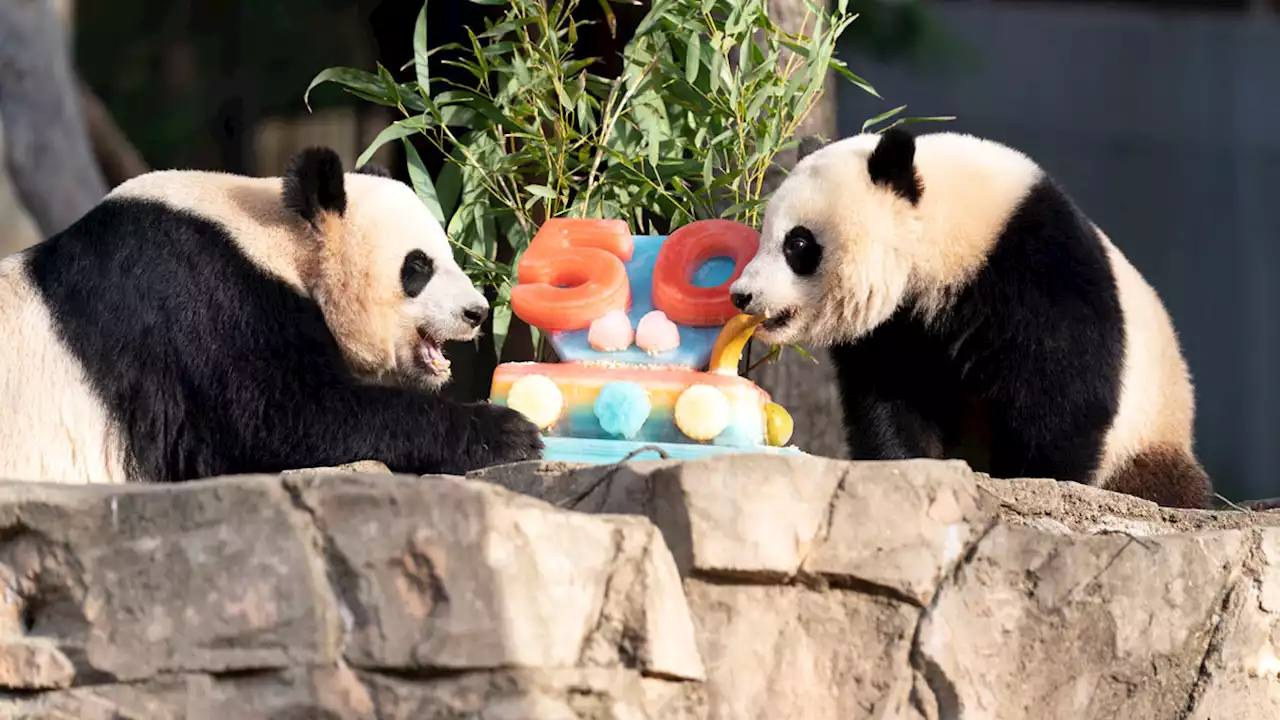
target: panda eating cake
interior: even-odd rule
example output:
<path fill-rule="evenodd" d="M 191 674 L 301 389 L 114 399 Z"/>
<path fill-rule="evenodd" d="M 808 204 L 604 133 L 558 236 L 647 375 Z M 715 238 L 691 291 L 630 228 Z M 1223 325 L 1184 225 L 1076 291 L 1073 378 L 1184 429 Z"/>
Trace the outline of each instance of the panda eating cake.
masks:
<path fill-rule="evenodd" d="M 632 235 L 625 221 L 557 218 L 545 222 L 520 260 L 511 299 L 513 313 L 547 335 L 561 363 L 513 362 L 499 365 L 492 381 L 491 402 L 518 410 L 543 430 L 544 459 L 592 463 L 615 463 L 645 448 L 659 449 L 670 458 L 691 459 L 715 454 L 753 452 L 799 454 L 795 447 L 785 447 L 793 430 L 790 417 L 763 389 L 737 373 L 742 353 L 759 321 L 734 309 L 727 289 L 756 251 L 759 235 L 751 227 L 725 220 L 702 220 L 679 228 L 669 236 Z"/>

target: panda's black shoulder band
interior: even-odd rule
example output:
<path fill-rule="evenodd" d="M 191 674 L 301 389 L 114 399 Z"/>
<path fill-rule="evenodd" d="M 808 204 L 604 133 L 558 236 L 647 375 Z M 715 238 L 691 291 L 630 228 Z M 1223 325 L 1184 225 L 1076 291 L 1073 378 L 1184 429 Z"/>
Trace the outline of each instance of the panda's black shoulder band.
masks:
<path fill-rule="evenodd" d="M 313 223 L 322 212 L 330 212 L 341 215 L 345 212 L 346 202 L 342 161 L 335 151 L 326 147 L 311 147 L 301 151 L 290 159 L 283 176 L 283 201 L 286 208 Z"/>

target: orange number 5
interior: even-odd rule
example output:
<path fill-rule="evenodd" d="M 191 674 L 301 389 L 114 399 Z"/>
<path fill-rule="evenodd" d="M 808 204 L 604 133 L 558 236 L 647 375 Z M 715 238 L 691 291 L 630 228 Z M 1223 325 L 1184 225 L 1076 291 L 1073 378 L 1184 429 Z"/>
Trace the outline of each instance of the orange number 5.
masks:
<path fill-rule="evenodd" d="M 673 232 L 663 244 L 655 264 L 653 276 L 653 304 L 677 324 L 693 326 L 711 326 L 724 324 L 739 313 L 730 300 L 728 289 L 758 250 L 759 232 L 744 224 L 722 219 L 707 219 L 685 225 Z M 727 257 L 734 262 L 733 272 L 726 281 L 715 287 L 696 287 L 691 280 L 694 272 L 707 261 L 716 257 Z"/>
<path fill-rule="evenodd" d="M 567 331 L 587 328 L 593 320 L 615 310 L 627 310 L 630 302 L 630 284 L 623 262 L 631 259 L 634 249 L 632 234 L 624 220 L 555 218 L 545 222 L 531 241 L 517 267 L 517 283 L 511 290 L 512 311 L 528 324 L 549 332 Z"/>

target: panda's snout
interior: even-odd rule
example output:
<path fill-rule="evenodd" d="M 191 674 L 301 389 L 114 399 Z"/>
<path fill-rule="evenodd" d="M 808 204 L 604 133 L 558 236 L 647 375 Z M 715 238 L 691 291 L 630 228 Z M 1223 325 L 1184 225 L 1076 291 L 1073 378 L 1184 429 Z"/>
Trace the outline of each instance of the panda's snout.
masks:
<path fill-rule="evenodd" d="M 745 313 L 750 305 L 753 298 L 752 293 L 731 292 L 730 297 L 732 304 L 739 310 Z"/>
<path fill-rule="evenodd" d="M 462 316 L 467 323 L 473 327 L 478 327 L 486 320 L 491 310 L 487 304 L 475 304 L 466 307 L 461 311 Z"/>

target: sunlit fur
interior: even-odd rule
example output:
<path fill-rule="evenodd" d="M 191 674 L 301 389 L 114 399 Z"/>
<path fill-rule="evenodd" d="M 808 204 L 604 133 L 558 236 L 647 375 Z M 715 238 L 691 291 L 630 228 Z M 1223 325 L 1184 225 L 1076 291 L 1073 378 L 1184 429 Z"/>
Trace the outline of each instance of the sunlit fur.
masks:
<path fill-rule="evenodd" d="M 830 144 L 801 160 L 771 198 L 766 208 L 759 251 L 732 289 L 752 294 L 764 314 L 793 310 L 797 317 L 778 332 L 761 329 L 756 335 L 766 342 L 789 343 L 799 339 L 816 346 L 852 341 L 884 322 L 909 296 L 920 315 L 929 318 L 946 307 L 951 297 L 980 267 L 1002 221 L 1041 171 L 1021 153 L 982 139 L 944 132 L 916 137 L 916 169 L 926 188 L 918 207 L 870 180 L 865 165 L 880 136 L 872 134 L 857 135 Z M 784 234 L 795 225 L 809 226 L 825 249 L 820 273 L 811 278 L 796 277 L 788 268 L 781 249 Z"/>
<path fill-rule="evenodd" d="M 14 254 L 0 261 L 0 327 L 4 328 L 5 339 L 0 348 L 0 405 L 8 418 L 0 424 L 0 479 L 28 479 L 67 483 L 121 483 L 127 481 L 121 440 L 102 402 L 91 392 L 83 367 L 57 336 L 51 315 L 28 280 L 23 267 L 24 254 Z"/>
<path fill-rule="evenodd" d="M 426 368 L 415 355 L 423 334 L 439 342 L 472 339 L 478 331 L 462 314 L 488 304 L 458 268 L 440 226 L 405 183 L 361 172 L 340 174 L 339 206 L 321 207 L 312 223 L 282 201 L 283 180 L 194 171 L 156 171 L 125 182 L 65 232 L 0 262 L 0 411 L 0 479 L 72 483 L 171 482 L 225 472 L 263 472 L 371 458 L 382 460 L 400 472 L 461 474 L 480 466 L 537 457 L 538 429 L 514 411 L 485 403 L 459 404 L 431 391 L 448 380 L 448 370 Z M 434 261 L 434 274 L 415 298 L 406 297 L 400 275 L 403 258 L 417 248 Z M 139 337 L 140 328 L 155 328 L 152 347 Z"/>
<path fill-rule="evenodd" d="M 795 317 L 779 329 L 762 328 L 755 333 L 762 341 L 826 346 L 854 342 L 888 320 L 901 307 L 913 313 L 927 328 L 946 313 L 959 294 L 983 268 L 1008 219 L 1044 171 L 1023 153 L 992 141 L 955 133 L 934 133 L 915 137 L 915 168 L 923 190 L 917 205 L 870 178 L 866 162 L 881 136 L 869 133 L 833 142 L 801 159 L 767 204 L 759 251 L 731 289 L 752 299 L 747 311 L 777 317 L 790 311 Z M 1092 482 L 1099 485 L 1126 484 L 1117 474 L 1154 454 L 1172 455 L 1180 466 L 1200 472 L 1192 453 L 1194 392 L 1171 320 L 1157 294 L 1102 232 L 1097 233 L 1109 259 L 1123 316 L 1125 337 L 1119 402 Z M 808 226 L 824 249 L 819 271 L 807 277 L 796 276 L 785 261 L 781 246 L 786 233 L 796 225 Z"/>
<path fill-rule="evenodd" d="M 420 329 L 437 342 L 473 340 L 479 329 L 464 321 L 460 312 L 468 306 L 489 304 L 456 264 L 443 229 L 408 185 L 390 178 L 362 173 L 345 173 L 346 211 L 341 217 L 328 211 L 321 215 L 318 232 L 281 204 L 282 178 L 250 178 L 218 172 L 166 171 L 142 175 L 119 186 L 108 198 L 156 199 L 204 217 L 218 218 L 230 230 L 238 245 L 252 260 L 304 294 L 317 300 L 354 373 L 368 379 L 437 389 L 450 379 L 449 369 L 431 373 L 415 359 Z M 421 249 L 435 264 L 435 274 L 417 298 L 405 298 L 398 275 L 404 256 L 413 249 Z"/>

